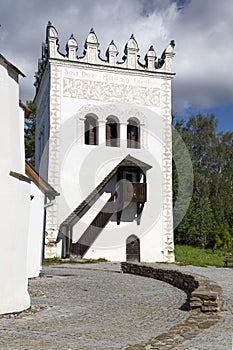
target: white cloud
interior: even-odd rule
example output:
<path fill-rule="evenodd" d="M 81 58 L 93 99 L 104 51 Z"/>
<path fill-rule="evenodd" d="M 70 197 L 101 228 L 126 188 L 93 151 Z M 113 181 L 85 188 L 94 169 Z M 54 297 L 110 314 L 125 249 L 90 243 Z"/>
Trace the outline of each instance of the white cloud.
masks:
<path fill-rule="evenodd" d="M 182 110 L 184 105 L 194 105 L 207 108 L 226 103 L 232 102 L 233 95 L 232 90 L 233 85 L 232 80 L 233 76 L 232 71 L 233 51 L 231 47 L 232 37 L 231 31 L 233 11 L 233 2 L 226 0 L 221 2 L 209 0 L 202 1 L 198 0 L 193 0 L 181 12 L 177 21 L 169 30 L 174 33 L 177 42 L 175 63 L 174 67 L 177 73 L 174 83 L 175 109 Z"/>
<path fill-rule="evenodd" d="M 22 89 L 21 93 L 24 100 L 33 98 L 34 93 L 33 82 L 39 56 L 41 52 L 41 44 L 45 39 L 45 29 L 48 19 L 52 21 L 59 33 L 61 52 L 65 51 L 65 44 L 72 32 L 75 36 L 79 45 L 79 54 L 82 53 L 85 39 L 91 27 L 94 27 L 100 43 L 101 55 L 104 56 L 108 45 L 113 38 L 120 53 L 118 57 L 121 61 L 125 44 L 132 33 L 134 33 L 140 48 L 141 61 L 152 43 L 159 57 L 172 38 L 176 40 L 174 70 L 177 74 L 173 82 L 174 110 L 179 113 L 187 106 L 210 107 L 232 102 L 232 64 L 233 60 L 232 35 L 233 2 L 229 0 L 193 0 L 189 1 L 155 0 L 117 0 L 113 1 L 105 0 L 96 1 L 90 0 L 53 0 L 47 1 L 30 0 L 6 1 L 0 0 L 1 11 L 0 18 L 0 41 L 1 53 L 19 67 L 28 77 L 22 81 Z"/>

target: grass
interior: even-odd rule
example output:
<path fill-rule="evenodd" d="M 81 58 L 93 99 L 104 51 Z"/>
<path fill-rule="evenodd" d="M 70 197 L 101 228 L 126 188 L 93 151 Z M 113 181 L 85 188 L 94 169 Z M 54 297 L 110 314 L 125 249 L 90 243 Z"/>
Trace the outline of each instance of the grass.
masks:
<path fill-rule="evenodd" d="M 188 265 L 201 266 L 205 267 L 206 266 L 210 266 L 223 267 L 224 265 L 223 260 L 225 256 L 233 255 L 232 254 L 233 252 L 221 249 L 215 250 L 198 248 L 189 246 L 175 245 L 175 255 L 176 263 L 178 263 L 181 265 Z M 232 263 L 228 263 L 228 266 L 231 267 L 233 266 Z"/>
<path fill-rule="evenodd" d="M 196 247 L 179 245 L 175 245 L 175 255 L 176 263 L 181 265 L 185 265 L 204 266 L 202 267 L 210 266 L 223 267 L 224 265 L 223 260 L 225 256 L 233 255 L 233 251 L 229 251 L 221 249 L 214 250 L 208 249 L 204 249 Z M 103 258 L 95 259 L 85 259 L 77 260 L 61 259 L 56 257 L 49 259 L 43 259 L 43 265 L 62 264 L 89 264 L 96 263 L 107 262 L 107 260 Z M 228 263 L 228 266 L 233 268 L 233 263 Z"/>
<path fill-rule="evenodd" d="M 42 265 L 46 265 L 61 264 L 89 264 L 96 263 L 107 262 L 107 260 L 103 258 L 95 259 L 87 259 L 77 260 L 67 259 L 63 259 L 56 257 L 48 259 L 43 258 L 43 260 Z"/>

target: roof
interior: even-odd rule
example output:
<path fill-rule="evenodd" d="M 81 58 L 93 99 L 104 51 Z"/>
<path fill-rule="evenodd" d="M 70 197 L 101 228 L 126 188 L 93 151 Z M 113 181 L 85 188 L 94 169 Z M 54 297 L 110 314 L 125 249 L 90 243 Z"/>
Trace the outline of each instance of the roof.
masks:
<path fill-rule="evenodd" d="M 50 199 L 54 198 L 56 196 L 60 195 L 50 184 L 43 179 L 29 163 L 30 162 L 25 161 L 25 171 L 26 173 L 36 185 L 38 187 L 44 192 L 46 196 Z"/>
<path fill-rule="evenodd" d="M 19 106 L 23 109 L 25 117 L 26 119 L 28 117 L 31 112 L 31 111 L 25 104 L 24 105 L 20 99 L 19 102 Z"/>
<path fill-rule="evenodd" d="M 130 155 L 127 155 L 102 181 L 85 199 L 61 224 L 60 226 L 64 226 L 69 225 L 74 221 L 78 219 L 79 214 L 88 206 L 90 202 L 96 198 L 99 198 L 99 193 L 117 172 L 119 168 L 130 167 L 135 168 L 141 168 L 143 171 L 148 170 L 153 167 L 135 158 Z"/>
<path fill-rule="evenodd" d="M 14 65 L 9 61 L 1 54 L 0 55 L 0 59 L 2 59 L 6 65 L 10 67 L 12 69 L 18 74 L 19 74 L 24 77 L 26 76 Z"/>
<path fill-rule="evenodd" d="M 131 156 L 132 155 L 128 155 L 116 166 L 119 167 L 138 167 L 142 169 L 143 170 L 148 170 L 152 168 L 153 167 L 147 164 L 148 163 L 143 162 L 140 160 Z"/>

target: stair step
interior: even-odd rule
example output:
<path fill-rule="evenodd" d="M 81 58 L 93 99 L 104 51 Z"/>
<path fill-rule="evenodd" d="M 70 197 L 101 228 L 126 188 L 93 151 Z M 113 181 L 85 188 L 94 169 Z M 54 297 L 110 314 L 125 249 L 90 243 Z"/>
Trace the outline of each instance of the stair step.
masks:
<path fill-rule="evenodd" d="M 115 211 L 115 204 L 114 199 L 115 193 L 113 193 L 107 202 L 97 215 L 76 243 L 72 243 L 71 248 L 71 254 L 74 254 L 80 257 L 83 257 L 84 255 L 90 247 L 94 242 L 102 230 L 106 225 L 112 216 Z"/>

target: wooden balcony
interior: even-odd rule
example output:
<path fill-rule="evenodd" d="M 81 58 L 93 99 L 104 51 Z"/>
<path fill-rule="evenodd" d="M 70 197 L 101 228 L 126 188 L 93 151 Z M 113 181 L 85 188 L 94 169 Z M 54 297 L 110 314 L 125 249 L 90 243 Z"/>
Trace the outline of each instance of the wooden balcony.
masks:
<path fill-rule="evenodd" d="M 122 189 L 123 193 L 123 197 L 124 201 L 135 202 L 141 203 L 145 203 L 147 200 L 147 188 L 146 183 L 128 182 L 123 184 L 123 188 Z"/>

